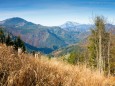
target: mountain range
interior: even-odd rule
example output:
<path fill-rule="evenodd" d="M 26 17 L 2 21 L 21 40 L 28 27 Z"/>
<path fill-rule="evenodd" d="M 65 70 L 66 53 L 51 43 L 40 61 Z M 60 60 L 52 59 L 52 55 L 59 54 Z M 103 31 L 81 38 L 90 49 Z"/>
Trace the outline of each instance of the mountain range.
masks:
<path fill-rule="evenodd" d="M 64 24 L 60 26 L 52 26 L 52 27 L 40 25 L 41 24 L 35 24 L 31 22 L 29 22 L 23 19 L 18 17 L 13 17 L 15 18 L 11 18 L 1 21 L 0 22 L 0 26 L 2 27 L 8 32 L 14 35 L 15 36 L 20 36 L 23 41 L 25 42 L 26 46 L 26 48 L 30 51 L 34 51 L 32 50 L 39 51 L 40 51 L 46 54 L 48 54 L 57 49 L 68 46 L 69 45 L 77 43 L 86 38 L 90 33 L 90 28 L 93 26 L 90 24 L 80 24 L 75 22 L 71 22 L 69 21 Z"/>

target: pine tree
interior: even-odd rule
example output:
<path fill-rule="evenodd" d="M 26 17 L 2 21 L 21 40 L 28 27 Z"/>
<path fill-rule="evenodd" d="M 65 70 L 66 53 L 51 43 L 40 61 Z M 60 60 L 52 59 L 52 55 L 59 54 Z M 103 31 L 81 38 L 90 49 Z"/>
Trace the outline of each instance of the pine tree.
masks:
<path fill-rule="evenodd" d="M 67 60 L 70 64 L 76 64 L 78 60 L 78 56 L 75 52 L 71 52 L 70 55 Z"/>
<path fill-rule="evenodd" d="M 0 42 L 3 44 L 5 42 L 5 38 L 4 31 L 3 32 L 2 28 L 0 28 Z"/>
<path fill-rule="evenodd" d="M 26 48 L 24 44 L 24 43 L 19 36 L 14 40 L 14 46 L 17 51 L 19 49 L 17 48 L 22 48 L 23 53 L 25 50 L 26 52 Z"/>
<path fill-rule="evenodd" d="M 93 66 L 97 67 L 97 70 L 98 68 L 101 74 L 103 71 L 106 71 L 106 64 L 110 65 L 109 64 L 109 60 L 108 62 L 109 58 L 109 55 L 106 54 L 109 54 L 110 51 L 108 47 L 111 47 L 109 46 L 110 44 L 109 38 L 108 34 L 105 29 L 106 27 L 106 25 L 104 17 L 102 17 L 98 16 L 97 18 L 96 16 L 94 23 L 95 23 L 95 27 L 94 28 L 91 32 L 90 41 L 89 49 L 90 53 L 90 59 L 93 59 L 89 61 L 93 63 L 90 63 L 94 65 Z"/>
<path fill-rule="evenodd" d="M 6 39 L 6 45 L 8 46 L 12 45 L 10 44 L 11 42 L 11 38 L 9 34 L 8 35 Z"/>

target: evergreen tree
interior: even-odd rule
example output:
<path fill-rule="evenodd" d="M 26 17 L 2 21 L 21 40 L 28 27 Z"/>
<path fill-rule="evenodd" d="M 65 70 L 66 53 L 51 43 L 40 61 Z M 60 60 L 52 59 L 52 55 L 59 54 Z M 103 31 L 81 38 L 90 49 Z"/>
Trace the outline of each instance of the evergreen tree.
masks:
<path fill-rule="evenodd" d="M 19 47 L 20 48 L 23 50 L 23 52 L 26 51 L 26 47 L 25 47 L 24 43 L 19 36 L 14 40 L 14 46 L 17 51 Z"/>
<path fill-rule="evenodd" d="M 78 59 L 77 58 L 77 54 L 75 52 L 71 52 L 73 53 L 70 53 L 70 55 L 67 60 L 70 64 L 75 64 L 76 63 Z"/>
<path fill-rule="evenodd" d="M 106 65 L 108 61 L 108 58 L 110 57 L 107 57 L 110 51 L 108 51 L 109 49 L 108 50 L 109 40 L 109 34 L 106 32 L 105 27 L 106 29 L 105 24 L 106 24 L 105 21 L 104 17 L 97 16 L 99 17 L 96 17 L 94 22 L 95 24 L 95 26 L 91 32 L 90 41 L 89 39 L 90 43 L 88 49 L 89 49 L 90 55 L 89 63 L 92 63 L 90 65 L 94 66 L 92 67 L 97 67 L 99 69 L 100 73 L 101 73 L 106 70 Z"/>
<path fill-rule="evenodd" d="M 81 52 L 83 53 L 77 52 L 71 52 L 69 57 L 68 57 L 67 61 L 72 64 L 78 64 L 86 62 L 85 61 L 84 55 L 83 54 L 85 53 Z"/>
<path fill-rule="evenodd" d="M 26 50 L 26 48 L 23 41 L 22 42 L 22 49 L 24 53 Z"/>
<path fill-rule="evenodd" d="M 8 35 L 6 39 L 6 45 L 8 46 L 12 45 L 10 44 L 12 40 L 11 39 L 11 38 L 9 34 Z"/>
<path fill-rule="evenodd" d="M 0 42 L 3 44 L 5 41 L 5 36 L 3 31 L 1 27 L 0 30 Z"/>

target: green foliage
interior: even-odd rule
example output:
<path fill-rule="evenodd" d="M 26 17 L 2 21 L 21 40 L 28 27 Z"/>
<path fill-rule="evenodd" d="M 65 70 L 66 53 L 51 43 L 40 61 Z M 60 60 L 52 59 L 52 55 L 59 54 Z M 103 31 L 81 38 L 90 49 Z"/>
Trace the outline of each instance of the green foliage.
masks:
<path fill-rule="evenodd" d="M 0 30 L 0 42 L 3 44 L 5 41 L 5 36 L 3 31 L 1 27 Z"/>
<path fill-rule="evenodd" d="M 88 48 L 89 52 L 89 65 L 97 68 L 97 70 L 98 68 L 100 72 L 104 72 L 103 71 L 109 75 L 110 71 L 112 74 L 114 70 L 115 72 L 115 60 L 114 56 L 115 57 L 113 52 L 115 51 L 115 47 L 113 47 L 115 42 L 112 43 L 112 40 L 114 40 L 111 36 L 112 33 L 111 32 L 107 32 L 106 29 L 106 25 L 104 17 L 97 16 L 99 17 L 96 17 L 94 22 L 95 24 L 95 25 L 94 29 L 91 30 L 91 34 L 89 40 L 89 44 Z M 113 45 L 113 46 L 110 45 L 114 44 Z"/>
<path fill-rule="evenodd" d="M 62 51 L 57 55 L 60 56 L 65 55 L 71 52 L 81 52 L 85 50 L 77 44 L 75 45 L 73 45 L 62 48 L 57 51 Z"/>
<path fill-rule="evenodd" d="M 13 44 L 11 43 L 13 43 L 9 34 L 8 35 L 6 39 L 6 45 L 9 46 Z"/>
<path fill-rule="evenodd" d="M 22 48 L 23 52 L 26 51 L 26 47 L 25 47 L 24 43 L 19 36 L 15 39 L 14 43 L 15 49 L 18 50 L 18 48 Z"/>
<path fill-rule="evenodd" d="M 96 67 L 96 46 L 95 45 L 96 43 L 94 39 L 94 36 L 93 35 L 89 38 L 90 42 L 88 47 L 89 53 L 89 65 L 92 66 Z"/>
<path fill-rule="evenodd" d="M 84 63 L 85 61 L 84 53 L 83 52 L 79 53 L 81 52 L 74 52 L 70 53 L 70 55 L 67 60 L 70 64 L 75 64 Z"/>
<path fill-rule="evenodd" d="M 48 59 L 50 60 L 52 58 L 51 55 L 48 55 Z"/>
<path fill-rule="evenodd" d="M 115 35 L 114 35 L 111 37 L 112 41 L 111 39 L 111 44 L 110 57 L 110 68 L 111 74 L 115 75 Z"/>
<path fill-rule="evenodd" d="M 9 34 L 10 33 L 5 33 L 8 34 L 7 37 L 5 35 L 3 28 L 0 27 L 0 42 L 2 43 L 6 43 L 7 46 L 14 46 L 17 51 L 19 49 L 17 48 L 22 48 L 23 52 L 27 50 L 26 49 L 24 42 L 19 38 L 21 37 L 16 37 L 14 41 L 12 35 Z"/>
<path fill-rule="evenodd" d="M 77 54 L 73 52 L 72 52 L 68 58 L 67 61 L 71 64 L 75 64 L 77 60 Z"/>

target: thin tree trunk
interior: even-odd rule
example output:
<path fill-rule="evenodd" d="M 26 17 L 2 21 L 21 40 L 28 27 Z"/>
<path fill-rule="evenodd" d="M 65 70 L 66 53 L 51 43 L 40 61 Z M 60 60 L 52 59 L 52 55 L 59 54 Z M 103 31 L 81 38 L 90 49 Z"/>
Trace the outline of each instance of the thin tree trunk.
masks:
<path fill-rule="evenodd" d="M 99 60 L 98 51 L 98 43 L 97 39 L 98 41 L 97 37 L 96 33 L 97 33 L 95 30 L 95 41 L 96 53 L 96 65 L 98 70 L 99 68 L 99 63 L 98 65 Z"/>
<path fill-rule="evenodd" d="M 101 32 L 101 28 L 99 31 L 99 70 L 101 74 L 102 72 L 102 39 Z"/>
<path fill-rule="evenodd" d="M 95 43 L 96 51 L 96 59 L 97 69 L 99 69 L 99 66 L 98 61 L 99 63 L 99 59 L 98 55 L 99 57 L 98 52 L 98 47 L 97 43 Z"/>
<path fill-rule="evenodd" d="M 110 45 L 111 37 L 111 33 L 109 34 L 108 47 L 108 78 L 110 75 L 110 58 L 109 60 L 110 56 Z"/>

